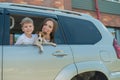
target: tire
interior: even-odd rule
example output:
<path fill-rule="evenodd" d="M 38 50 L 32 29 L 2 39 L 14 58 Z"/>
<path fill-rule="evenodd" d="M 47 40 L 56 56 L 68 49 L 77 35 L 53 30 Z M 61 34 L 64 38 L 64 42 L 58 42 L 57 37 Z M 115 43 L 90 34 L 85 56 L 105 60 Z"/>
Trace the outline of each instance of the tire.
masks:
<path fill-rule="evenodd" d="M 83 77 L 82 77 L 79 75 L 78 75 L 71 79 L 72 80 L 108 80 L 105 75 L 99 72 L 95 72 L 95 75 L 89 79 L 87 79 Z"/>
<path fill-rule="evenodd" d="M 97 72 L 96 72 L 94 77 L 90 78 L 90 80 L 107 80 L 106 76 L 101 73 Z"/>

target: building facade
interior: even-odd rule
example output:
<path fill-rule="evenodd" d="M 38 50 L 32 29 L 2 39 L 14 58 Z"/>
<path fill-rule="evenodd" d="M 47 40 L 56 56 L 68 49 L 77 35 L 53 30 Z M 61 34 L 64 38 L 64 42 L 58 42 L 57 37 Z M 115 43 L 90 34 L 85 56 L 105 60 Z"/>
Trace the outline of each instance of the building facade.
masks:
<path fill-rule="evenodd" d="M 52 8 L 64 9 L 71 10 L 84 13 L 88 14 L 98 19 L 110 30 L 113 35 L 113 36 L 117 38 L 120 44 L 120 0 L 0 0 L 0 2 L 12 2 L 14 3 L 29 4 L 41 6 L 54 7 Z"/>
<path fill-rule="evenodd" d="M 75 11 L 76 11 L 89 14 L 96 18 L 98 18 L 108 29 L 113 35 L 113 36 L 117 38 L 117 39 L 120 44 L 120 0 L 72 0 L 72 10 Z"/>
<path fill-rule="evenodd" d="M 40 6 L 53 7 L 53 8 L 66 9 L 71 10 L 71 0 L 0 0 L 0 2 L 10 2 L 15 3 L 26 4 L 30 4 Z"/>

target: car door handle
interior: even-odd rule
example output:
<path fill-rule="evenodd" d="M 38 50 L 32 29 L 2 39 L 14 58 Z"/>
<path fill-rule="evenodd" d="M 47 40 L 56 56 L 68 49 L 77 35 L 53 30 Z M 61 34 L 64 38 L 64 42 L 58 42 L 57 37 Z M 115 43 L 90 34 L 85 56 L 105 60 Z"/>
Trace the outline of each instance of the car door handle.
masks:
<path fill-rule="evenodd" d="M 62 50 L 58 50 L 53 53 L 51 54 L 54 56 L 61 57 L 69 55 Z"/>

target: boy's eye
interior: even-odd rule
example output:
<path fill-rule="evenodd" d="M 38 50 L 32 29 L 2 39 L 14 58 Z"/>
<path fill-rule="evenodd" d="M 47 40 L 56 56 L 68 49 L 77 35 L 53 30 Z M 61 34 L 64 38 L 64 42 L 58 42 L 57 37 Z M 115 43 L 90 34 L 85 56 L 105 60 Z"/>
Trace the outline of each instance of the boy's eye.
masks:
<path fill-rule="evenodd" d="M 26 28 L 27 28 L 27 26 L 23 26 Z"/>
<path fill-rule="evenodd" d="M 31 27 L 33 26 L 28 26 Z"/>

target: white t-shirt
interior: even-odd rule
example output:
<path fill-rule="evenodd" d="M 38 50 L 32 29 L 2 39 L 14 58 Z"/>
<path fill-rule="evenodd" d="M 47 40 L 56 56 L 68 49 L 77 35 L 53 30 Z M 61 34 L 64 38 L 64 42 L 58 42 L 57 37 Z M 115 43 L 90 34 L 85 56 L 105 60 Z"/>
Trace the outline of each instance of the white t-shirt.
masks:
<path fill-rule="evenodd" d="M 15 45 L 20 44 L 33 44 L 36 37 L 36 35 L 33 35 L 33 33 L 31 38 L 29 38 L 24 34 L 22 34 L 17 40 L 15 44 Z"/>

